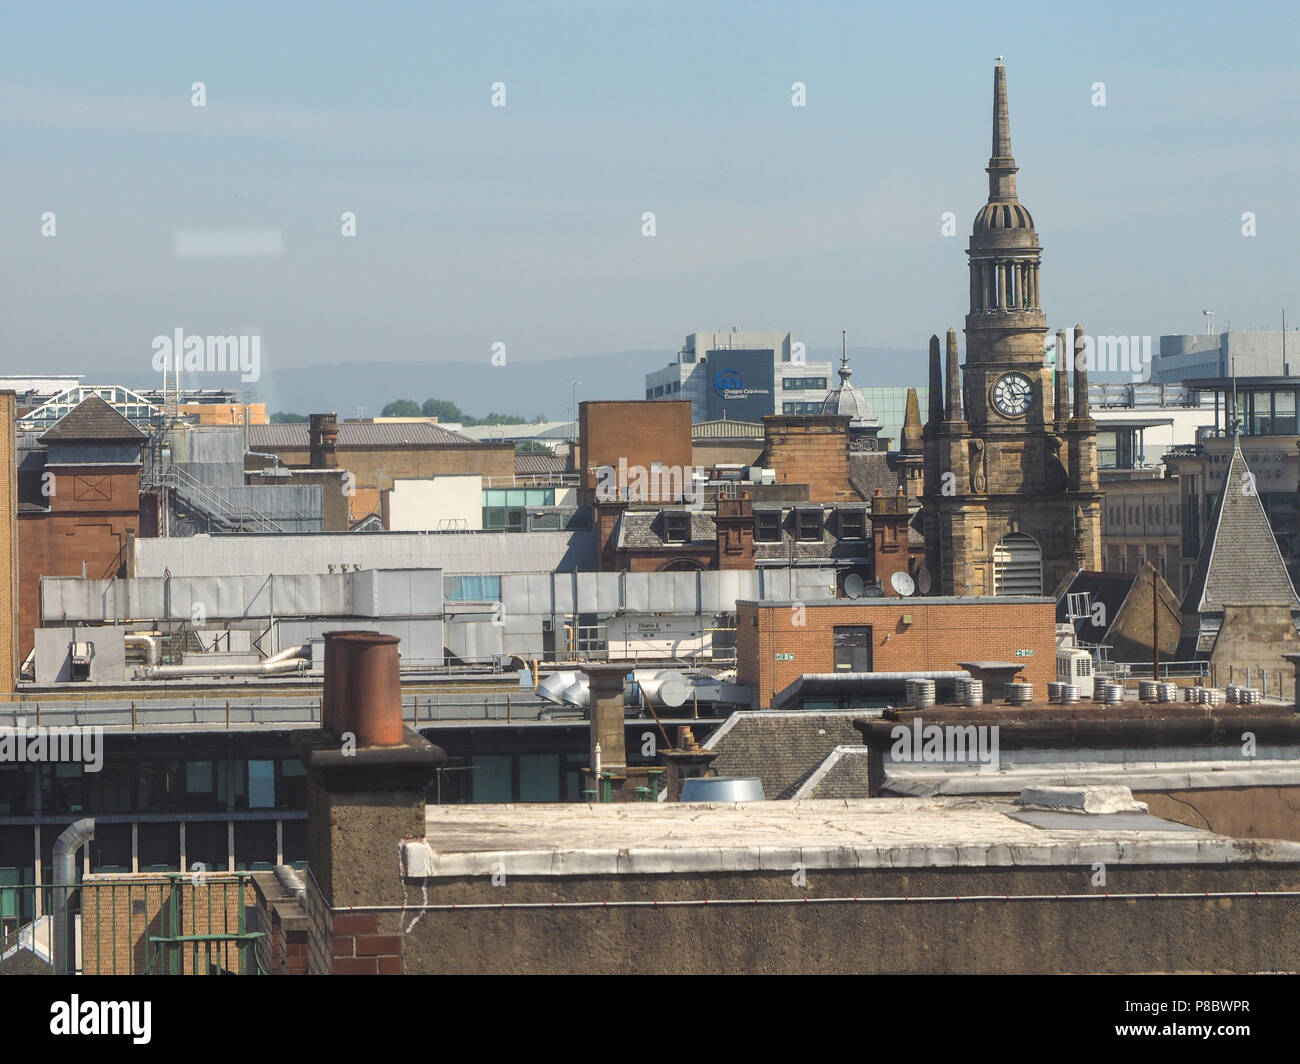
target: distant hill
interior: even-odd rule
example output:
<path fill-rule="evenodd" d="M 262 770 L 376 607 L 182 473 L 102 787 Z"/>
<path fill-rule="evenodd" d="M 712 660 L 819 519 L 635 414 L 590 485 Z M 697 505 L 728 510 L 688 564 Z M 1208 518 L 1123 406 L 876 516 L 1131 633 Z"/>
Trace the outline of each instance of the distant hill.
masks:
<path fill-rule="evenodd" d="M 235 375 L 207 374 L 181 375 L 185 388 L 240 388 L 251 390 L 254 401 L 266 403 L 269 413 L 278 410 L 301 413 L 335 411 L 342 417 L 355 417 L 363 406 L 367 416 L 378 416 L 386 403 L 404 397 L 420 402 L 431 397 L 453 401 L 468 414 L 482 416 L 490 410 L 530 418 L 540 414 L 556 420 L 567 418 L 572 401 L 571 380 L 579 380 L 578 400 L 644 398 L 644 374 L 669 364 L 675 352 L 660 349 L 627 351 L 589 356 L 514 362 L 496 368 L 488 362 L 428 361 L 343 362 L 319 367 L 286 369 L 264 373 L 260 381 L 242 385 Z M 855 386 L 926 384 L 925 351 L 909 349 L 849 349 Z M 129 387 L 159 387 L 161 382 L 154 374 L 117 374 L 113 380 Z M 809 361 L 839 361 L 839 350 L 809 349 Z"/>

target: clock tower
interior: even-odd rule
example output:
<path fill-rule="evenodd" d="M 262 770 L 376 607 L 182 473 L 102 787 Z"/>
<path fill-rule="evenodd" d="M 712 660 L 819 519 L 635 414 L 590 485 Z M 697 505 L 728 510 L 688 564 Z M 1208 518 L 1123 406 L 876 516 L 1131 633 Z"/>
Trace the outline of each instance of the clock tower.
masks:
<path fill-rule="evenodd" d="M 1100 501 L 1095 452 L 1096 426 L 1088 412 L 1086 361 L 1081 327 L 1050 339 L 1040 293 L 1040 247 L 1032 216 L 1017 198 L 1015 161 L 1011 151 L 1005 68 L 999 59 L 994 71 L 993 121 L 988 200 L 976 215 L 969 245 L 969 312 L 965 320 L 966 360 L 959 366 L 955 330 L 948 331 L 945 367 L 940 364 L 938 337 L 931 340 L 930 415 L 925 431 L 926 472 L 923 522 L 933 591 L 940 594 L 1053 594 L 1062 578 L 1080 568 L 1100 568 Z"/>

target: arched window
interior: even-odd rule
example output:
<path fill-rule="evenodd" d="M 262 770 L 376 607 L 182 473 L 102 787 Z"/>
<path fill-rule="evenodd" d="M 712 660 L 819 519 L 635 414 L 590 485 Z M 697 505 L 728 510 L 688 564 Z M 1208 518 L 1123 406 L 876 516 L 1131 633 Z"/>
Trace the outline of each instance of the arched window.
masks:
<path fill-rule="evenodd" d="M 660 571 L 665 572 L 680 572 L 699 571 L 703 570 L 704 566 L 696 560 L 688 558 L 680 558 L 668 562 L 667 564 L 663 565 Z"/>
<path fill-rule="evenodd" d="M 1013 533 L 1005 536 L 996 544 L 994 551 L 994 593 L 998 595 L 1042 595 L 1042 556 L 1040 547 L 1032 537 L 1023 533 Z"/>

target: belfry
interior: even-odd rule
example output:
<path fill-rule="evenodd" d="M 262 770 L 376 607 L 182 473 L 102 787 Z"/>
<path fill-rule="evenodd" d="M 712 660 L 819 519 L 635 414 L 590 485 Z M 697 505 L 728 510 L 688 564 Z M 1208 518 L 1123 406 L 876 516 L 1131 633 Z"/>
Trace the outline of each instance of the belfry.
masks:
<path fill-rule="evenodd" d="M 988 201 L 976 215 L 968 249 L 970 281 L 965 363 L 959 364 L 956 330 L 948 329 L 943 363 L 938 336 L 931 338 L 929 409 L 924 434 L 925 469 L 922 524 L 933 593 L 947 595 L 1052 594 L 1063 578 L 1080 568 L 1100 569 L 1101 511 L 1095 448 L 1096 426 L 1090 415 L 1082 328 L 1058 332 L 1050 342 L 1041 300 L 1039 243 L 1032 216 L 1017 198 L 1015 161 L 1011 151 L 1005 67 L 999 60 L 994 71 L 993 122 Z"/>

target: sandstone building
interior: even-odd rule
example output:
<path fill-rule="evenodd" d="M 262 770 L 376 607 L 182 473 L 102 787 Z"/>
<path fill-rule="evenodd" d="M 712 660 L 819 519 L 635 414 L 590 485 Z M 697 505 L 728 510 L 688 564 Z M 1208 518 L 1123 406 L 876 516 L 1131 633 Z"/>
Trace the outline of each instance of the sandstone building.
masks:
<path fill-rule="evenodd" d="M 1010 143 L 1005 67 L 995 66 L 992 158 L 989 163 L 989 200 L 976 216 L 969 248 L 970 285 L 966 361 L 959 366 L 955 329 L 947 332 L 946 366 L 941 365 L 938 337 L 931 339 L 929 416 L 924 435 L 925 464 L 923 514 L 927 567 L 933 592 L 940 595 L 1049 594 L 1075 570 L 1100 568 L 1101 497 L 1096 464 L 1096 424 L 1090 415 L 1082 329 L 1076 325 L 1073 345 L 1058 331 L 1052 359 L 1039 282 L 1040 247 L 1031 215 L 1019 201 Z M 1072 405 L 1066 362 L 1074 361 Z"/>

